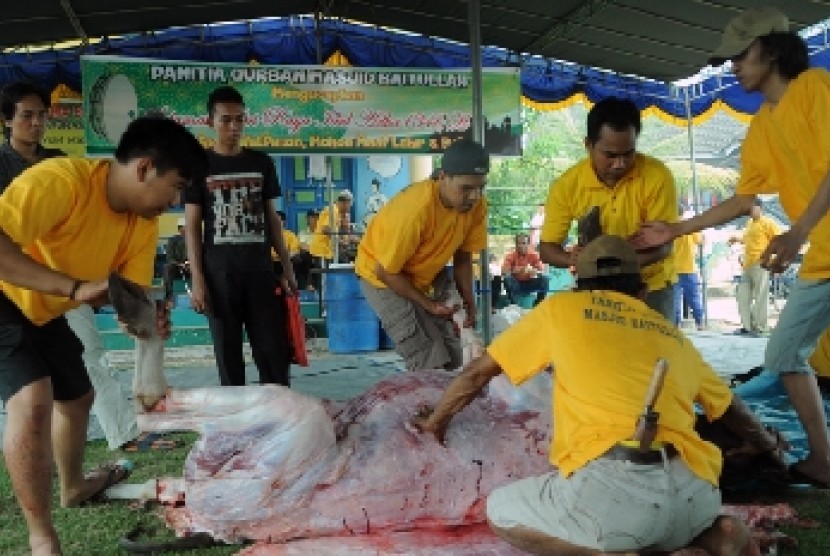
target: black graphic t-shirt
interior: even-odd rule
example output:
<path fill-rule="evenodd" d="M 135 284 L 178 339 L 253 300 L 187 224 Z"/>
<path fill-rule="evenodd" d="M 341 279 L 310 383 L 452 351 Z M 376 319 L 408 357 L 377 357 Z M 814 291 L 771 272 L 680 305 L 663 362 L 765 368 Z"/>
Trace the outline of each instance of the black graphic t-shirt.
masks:
<path fill-rule="evenodd" d="M 186 189 L 184 195 L 185 203 L 201 205 L 204 224 L 203 244 L 205 271 L 212 272 L 232 270 L 237 271 L 254 271 L 271 269 L 271 233 L 265 209 L 280 193 L 273 161 L 266 154 L 244 148 L 240 154 L 232 156 L 224 156 L 208 150 L 209 174 L 205 182 L 195 183 Z"/>

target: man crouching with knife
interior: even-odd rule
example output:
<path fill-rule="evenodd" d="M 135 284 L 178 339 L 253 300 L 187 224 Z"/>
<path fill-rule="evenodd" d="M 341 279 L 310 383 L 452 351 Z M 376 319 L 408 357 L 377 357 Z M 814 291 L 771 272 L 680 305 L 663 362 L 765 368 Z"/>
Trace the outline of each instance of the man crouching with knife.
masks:
<path fill-rule="evenodd" d="M 665 552 L 735 556 L 760 554 L 745 525 L 735 517 L 719 516 L 721 498 L 718 481 L 723 462 L 720 450 L 695 433 L 695 403 L 699 403 L 710 421 L 718 419 L 759 453 L 768 451 L 784 466 L 778 443 L 710 367 L 689 340 L 676 327 L 642 302 L 646 291 L 635 250 L 622 237 L 601 236 L 589 243 L 577 258 L 577 291 L 559 293 L 546 299 L 491 344 L 484 355 L 471 362 L 447 388 L 434 410 L 413 422 L 423 432 L 432 432 L 439 442 L 454 442 L 451 421 L 494 377 L 503 372 L 516 386 L 553 365 L 553 430 L 549 460 L 558 469 L 539 477 L 526 478 L 494 490 L 487 500 L 487 516 L 493 531 L 507 542 L 530 553 L 580 555 Z"/>

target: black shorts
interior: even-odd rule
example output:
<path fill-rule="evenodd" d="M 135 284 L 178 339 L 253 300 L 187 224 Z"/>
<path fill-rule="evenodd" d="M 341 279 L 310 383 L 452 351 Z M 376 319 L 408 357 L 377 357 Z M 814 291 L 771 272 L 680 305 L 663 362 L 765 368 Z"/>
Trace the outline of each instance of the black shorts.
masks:
<path fill-rule="evenodd" d="M 0 397 L 5 402 L 26 386 L 45 377 L 51 378 L 53 399 L 57 401 L 68 401 L 76 399 L 88 393 L 92 388 L 82 357 L 83 346 L 62 315 L 42 326 L 35 326 L 5 294 L 0 293 Z"/>

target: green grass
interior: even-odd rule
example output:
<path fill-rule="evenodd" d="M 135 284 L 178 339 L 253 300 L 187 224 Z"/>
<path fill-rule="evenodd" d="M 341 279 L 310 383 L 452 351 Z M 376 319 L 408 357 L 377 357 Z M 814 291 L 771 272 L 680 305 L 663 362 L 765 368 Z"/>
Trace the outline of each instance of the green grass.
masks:
<path fill-rule="evenodd" d="M 118 540 L 126 533 L 140 524 L 153 532 L 153 538 L 173 538 L 172 533 L 164 528 L 156 505 L 137 509 L 127 502 L 117 501 L 81 508 L 61 509 L 55 497 L 53 516 L 66 556 L 127 554 L 118 547 Z M 782 531 L 798 539 L 798 549 L 782 549 L 779 554 L 814 556 L 830 555 L 830 492 L 805 489 L 763 496 L 765 502 L 785 501 L 794 505 L 801 517 L 814 519 L 821 524 L 817 529 L 781 527 Z M 87 467 L 125 457 L 132 460 L 136 466 L 129 482 L 142 482 L 155 477 L 180 476 L 185 456 L 196 437 L 194 433 L 169 434 L 169 438 L 181 441 L 181 446 L 171 450 L 127 454 L 108 451 L 103 441 L 94 441 L 87 444 L 86 459 Z M 0 555 L 7 556 L 23 555 L 28 553 L 26 528 L 14 498 L 5 465 L 0 460 Z M 166 552 L 165 554 L 194 554 L 214 556 L 231 555 L 241 550 L 241 546 L 222 546 L 183 552 Z"/>
<path fill-rule="evenodd" d="M 126 533 L 139 525 L 154 531 L 153 538 L 173 538 L 172 532 L 166 530 L 159 516 L 158 506 L 151 505 L 141 508 L 135 508 L 127 501 L 115 501 L 80 508 L 64 509 L 59 506 L 56 481 L 53 481 L 55 496 L 53 500 L 53 517 L 66 556 L 128 554 L 119 548 L 118 541 Z M 154 477 L 181 476 L 184 459 L 196 436 L 193 432 L 167 435 L 181 442 L 181 446 L 170 450 L 135 453 L 113 452 L 108 450 L 105 441 L 92 441 L 87 444 L 85 468 L 91 468 L 100 463 L 126 458 L 132 460 L 135 466 L 129 482 L 143 482 Z M 7 556 L 23 555 L 28 553 L 27 530 L 12 491 L 9 477 L 4 464 L 0 459 L 0 547 L 0 555 Z M 223 546 L 182 552 L 168 552 L 164 554 L 180 554 L 231 555 L 241 550 L 241 546 Z"/>

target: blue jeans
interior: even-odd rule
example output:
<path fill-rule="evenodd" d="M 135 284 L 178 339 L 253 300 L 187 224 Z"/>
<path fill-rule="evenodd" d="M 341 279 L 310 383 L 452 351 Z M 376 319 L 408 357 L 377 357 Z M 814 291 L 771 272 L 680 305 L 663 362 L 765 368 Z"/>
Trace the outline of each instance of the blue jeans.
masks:
<path fill-rule="evenodd" d="M 703 315 L 701 297 L 700 280 L 697 273 L 678 273 L 678 281 L 675 285 L 675 295 L 674 299 L 675 315 L 675 324 L 679 326 L 682 316 L 682 310 L 683 300 L 685 299 L 690 309 L 697 327 L 703 325 Z"/>
<path fill-rule="evenodd" d="M 545 274 L 539 274 L 534 278 L 526 280 L 518 280 L 513 276 L 508 274 L 504 278 L 504 285 L 511 303 L 517 303 L 520 296 L 535 292 L 537 294 L 534 305 L 539 303 L 546 297 L 549 287 L 549 277 Z"/>

